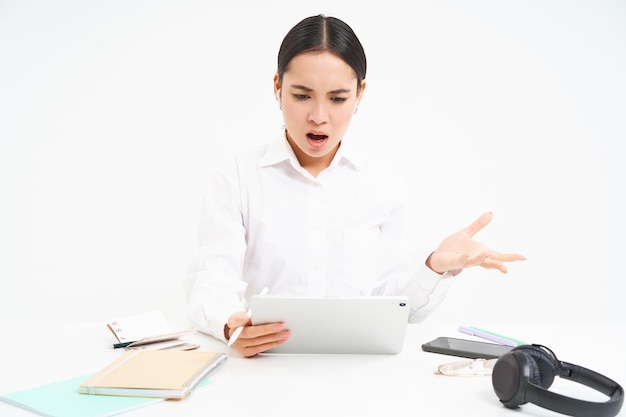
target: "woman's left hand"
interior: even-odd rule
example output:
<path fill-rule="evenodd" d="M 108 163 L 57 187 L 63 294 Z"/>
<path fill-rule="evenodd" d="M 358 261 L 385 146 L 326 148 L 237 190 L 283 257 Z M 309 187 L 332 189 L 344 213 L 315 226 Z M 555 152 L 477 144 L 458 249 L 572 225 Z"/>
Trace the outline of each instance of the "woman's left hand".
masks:
<path fill-rule="evenodd" d="M 443 240 L 439 246 L 429 257 L 425 264 L 434 271 L 439 273 L 450 272 L 473 266 L 479 266 L 489 269 L 497 269 L 503 273 L 507 273 L 506 262 L 518 261 L 527 259 L 521 254 L 502 253 L 489 249 L 484 245 L 473 240 L 474 235 L 485 227 L 492 220 L 492 212 L 487 212 L 482 215 L 469 226 L 449 236 Z"/>

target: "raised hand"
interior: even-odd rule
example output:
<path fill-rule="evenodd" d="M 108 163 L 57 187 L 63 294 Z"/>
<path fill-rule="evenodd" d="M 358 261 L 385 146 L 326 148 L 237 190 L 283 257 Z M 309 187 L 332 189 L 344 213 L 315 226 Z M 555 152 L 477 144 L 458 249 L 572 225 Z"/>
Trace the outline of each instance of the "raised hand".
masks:
<path fill-rule="evenodd" d="M 469 226 L 447 237 L 442 241 L 437 249 L 431 254 L 426 263 L 433 271 L 440 273 L 457 271 L 467 267 L 478 266 L 489 269 L 496 269 L 503 273 L 507 273 L 506 262 L 525 260 L 524 256 L 519 254 L 503 253 L 490 249 L 481 243 L 473 240 L 474 235 L 490 223 L 492 216 L 492 212 L 487 212 L 482 215 Z"/>

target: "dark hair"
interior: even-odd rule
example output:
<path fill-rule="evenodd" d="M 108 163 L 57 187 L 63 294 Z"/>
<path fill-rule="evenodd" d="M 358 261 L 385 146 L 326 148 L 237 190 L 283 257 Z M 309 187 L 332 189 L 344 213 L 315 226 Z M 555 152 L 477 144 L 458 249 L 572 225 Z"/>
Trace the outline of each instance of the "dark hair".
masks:
<path fill-rule="evenodd" d="M 287 71 L 290 61 L 296 56 L 304 52 L 327 51 L 336 55 L 346 62 L 356 73 L 357 81 L 357 89 L 361 89 L 361 81 L 365 79 L 366 71 L 366 59 L 364 49 L 352 28 L 340 19 L 323 15 L 318 15 L 303 19 L 290 30 L 284 38 L 278 53 L 278 67 L 277 71 L 280 82 L 282 82 L 283 74 Z"/>

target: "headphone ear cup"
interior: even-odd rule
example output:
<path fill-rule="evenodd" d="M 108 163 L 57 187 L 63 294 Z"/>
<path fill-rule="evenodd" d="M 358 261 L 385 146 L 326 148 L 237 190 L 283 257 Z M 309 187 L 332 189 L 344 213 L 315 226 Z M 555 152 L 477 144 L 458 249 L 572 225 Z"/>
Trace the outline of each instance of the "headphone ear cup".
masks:
<path fill-rule="evenodd" d="M 521 352 L 516 352 L 514 348 L 513 350 L 503 355 L 499 358 L 494 366 L 492 373 L 492 383 L 494 391 L 502 403 L 509 408 L 515 408 L 525 403 L 526 387 L 528 383 L 522 372 L 526 358 Z"/>
<path fill-rule="evenodd" d="M 524 346 L 520 351 L 527 357 L 527 361 L 531 369 L 529 381 L 530 382 L 547 390 L 552 384 L 557 373 L 558 365 L 556 359 L 541 348 L 534 346 Z"/>
<path fill-rule="evenodd" d="M 524 356 L 526 365 L 528 366 L 529 373 L 528 378 L 528 382 L 532 384 L 540 386 L 544 388 L 547 388 L 544 383 L 540 369 L 534 357 L 530 354 L 526 352 L 519 352 Z"/>
<path fill-rule="evenodd" d="M 526 403 L 526 393 L 529 383 L 545 389 L 551 386 L 560 367 L 555 357 L 538 346 L 524 345 L 515 348 L 499 358 L 494 367 L 492 374 L 492 383 L 495 393 L 503 404 L 510 409 Z"/>
<path fill-rule="evenodd" d="M 492 377 L 493 389 L 500 400 L 506 407 L 514 408 L 527 403 L 526 394 L 529 383 L 545 389 L 552 385 L 558 366 L 555 358 L 539 347 L 530 345 L 525 345 L 517 347 L 500 357 L 493 368 Z"/>

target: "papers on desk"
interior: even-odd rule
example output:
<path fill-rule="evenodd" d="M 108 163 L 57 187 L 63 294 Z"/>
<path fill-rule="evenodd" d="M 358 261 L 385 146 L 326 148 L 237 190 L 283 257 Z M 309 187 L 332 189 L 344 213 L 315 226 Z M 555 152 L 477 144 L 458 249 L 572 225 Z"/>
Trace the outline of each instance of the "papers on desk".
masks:
<path fill-rule="evenodd" d="M 190 329 L 179 331 L 173 331 L 170 325 L 160 311 L 155 311 L 109 320 L 106 327 L 111 331 L 121 346 L 113 346 L 129 349 L 156 350 L 192 350 L 198 348 L 199 345 L 186 342 L 180 338 L 185 335 L 195 332 L 195 329 Z"/>

